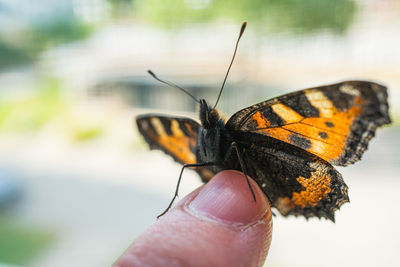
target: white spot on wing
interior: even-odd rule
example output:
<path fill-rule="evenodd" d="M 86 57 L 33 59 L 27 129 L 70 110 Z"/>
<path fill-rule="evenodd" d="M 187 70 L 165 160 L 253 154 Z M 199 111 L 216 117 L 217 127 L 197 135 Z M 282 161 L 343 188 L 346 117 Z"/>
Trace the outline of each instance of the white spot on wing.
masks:
<path fill-rule="evenodd" d="M 343 85 L 339 87 L 339 90 L 343 93 L 355 96 L 360 96 L 360 92 L 351 85 L 347 84 L 343 84 Z"/>
<path fill-rule="evenodd" d="M 275 113 L 279 114 L 280 117 L 287 123 L 297 122 L 304 118 L 298 113 L 292 109 L 280 103 L 275 103 L 277 104 L 273 104 L 271 107 Z"/>
<path fill-rule="evenodd" d="M 145 120 L 144 120 L 140 122 L 140 126 L 146 131 L 148 130 L 149 126 L 147 121 Z"/>
<path fill-rule="evenodd" d="M 179 125 L 178 121 L 174 120 L 172 120 L 171 123 L 171 129 L 173 133 L 174 136 L 177 137 L 184 137 L 184 134 L 180 128 Z"/>
<path fill-rule="evenodd" d="M 335 110 L 335 108 L 332 103 L 321 91 L 317 90 L 307 90 L 306 89 L 305 94 L 310 103 L 319 110 L 321 117 L 329 118 L 332 117 Z"/>
<path fill-rule="evenodd" d="M 154 117 L 152 117 L 151 120 L 151 122 L 156 131 L 158 135 L 166 135 L 164 128 L 161 122 L 158 118 Z"/>

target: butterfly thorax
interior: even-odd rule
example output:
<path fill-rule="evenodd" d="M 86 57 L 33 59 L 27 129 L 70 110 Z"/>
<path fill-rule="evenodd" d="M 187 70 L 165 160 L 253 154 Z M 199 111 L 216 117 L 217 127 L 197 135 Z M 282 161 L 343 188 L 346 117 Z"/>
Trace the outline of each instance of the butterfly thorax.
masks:
<path fill-rule="evenodd" d="M 197 155 L 198 159 L 202 162 L 214 162 L 218 164 L 223 161 L 224 153 L 227 141 L 229 139 L 229 135 L 225 128 L 225 122 L 216 109 L 211 107 L 207 104 L 205 100 L 200 100 L 200 115 L 201 127 L 199 131 L 198 140 L 198 148 Z"/>

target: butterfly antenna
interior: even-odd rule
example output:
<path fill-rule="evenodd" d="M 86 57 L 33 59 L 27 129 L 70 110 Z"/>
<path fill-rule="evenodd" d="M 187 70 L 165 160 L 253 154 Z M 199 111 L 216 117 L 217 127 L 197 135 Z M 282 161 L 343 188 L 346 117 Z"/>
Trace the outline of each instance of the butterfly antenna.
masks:
<path fill-rule="evenodd" d="M 197 99 L 190 93 L 185 89 L 173 83 L 162 80 L 155 75 L 151 70 L 146 71 L 155 79 L 160 82 L 172 87 L 176 88 L 180 90 L 188 95 L 198 103 L 200 103 L 201 102 Z"/>
<path fill-rule="evenodd" d="M 243 22 L 238 39 L 237 39 L 235 48 L 234 53 L 227 71 L 221 88 L 216 102 L 213 108 L 217 108 L 216 107 L 218 103 L 223 90 L 225 84 L 230 70 L 232 65 L 235 58 L 235 57 L 237 50 L 240 39 L 242 36 L 245 30 L 247 23 L 248 22 Z"/>

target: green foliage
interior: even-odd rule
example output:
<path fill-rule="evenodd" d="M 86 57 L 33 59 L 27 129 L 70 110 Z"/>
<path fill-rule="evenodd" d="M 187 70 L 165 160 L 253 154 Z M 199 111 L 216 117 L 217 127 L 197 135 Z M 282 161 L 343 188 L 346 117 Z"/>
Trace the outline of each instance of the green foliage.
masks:
<path fill-rule="evenodd" d="M 73 139 L 78 142 L 86 141 L 95 139 L 99 137 L 103 134 L 104 130 L 103 128 L 99 127 L 88 127 L 86 128 L 76 129 L 74 133 Z"/>
<path fill-rule="evenodd" d="M 0 69 L 7 67 L 11 67 L 17 65 L 27 62 L 28 62 L 32 59 L 28 52 L 20 48 L 15 47 L 11 46 L 5 42 L 0 39 Z"/>
<path fill-rule="evenodd" d="M 64 133 L 69 135 L 72 140 L 78 142 L 93 140 L 101 136 L 104 132 L 104 128 L 102 122 L 98 123 L 94 123 L 89 119 L 91 114 L 83 114 L 80 116 L 73 112 L 73 107 L 64 94 L 64 89 L 58 79 L 50 78 L 45 78 L 32 92 L 31 94 L 10 100 L 0 99 L 0 132 L 22 133 L 38 131 L 50 123 L 53 122 L 65 129 Z"/>
<path fill-rule="evenodd" d="M 14 66 L 16 65 L 29 63 L 33 60 L 43 51 L 54 46 L 73 41 L 83 39 L 90 35 L 93 29 L 92 27 L 77 20 L 72 18 L 64 18 L 59 20 L 48 22 L 44 24 L 32 25 L 26 30 L 14 33 L 11 37 L 0 39 L 0 69 Z"/>
<path fill-rule="evenodd" d="M 240 23 L 245 20 L 254 25 L 260 28 L 275 32 L 286 31 L 296 33 L 310 33 L 321 30 L 328 30 L 339 34 L 344 33 L 352 21 L 356 11 L 356 4 L 351 0 L 268 0 L 250 0 L 246 1 L 240 0 L 173 0 L 169 1 L 157 0 L 134 1 L 134 10 L 137 16 L 160 26 L 171 28 L 180 26 L 189 23 L 206 22 L 218 19 L 227 19 Z M 119 2 L 110 1 L 117 5 Z"/>
<path fill-rule="evenodd" d="M 72 19 L 62 19 L 60 20 L 52 21 L 51 23 L 41 24 L 35 26 L 26 33 L 26 38 L 28 42 L 27 48 L 30 52 L 35 54 L 51 47 L 65 43 L 86 38 L 92 32 L 92 28 L 88 25 L 76 20 Z"/>
<path fill-rule="evenodd" d="M 1 221 L 0 219 L 0 262 L 19 265 L 25 265 L 30 262 L 36 257 L 48 248 L 54 239 L 54 235 L 41 229 L 36 229 L 32 227 L 21 226 L 14 223 Z"/>
<path fill-rule="evenodd" d="M 61 90 L 58 79 L 46 79 L 36 90 L 34 95 L 29 97 L 12 101 L 0 100 L 0 130 L 16 132 L 38 130 L 49 121 L 61 113 L 61 111 L 65 109 L 65 104 L 61 96 Z"/>

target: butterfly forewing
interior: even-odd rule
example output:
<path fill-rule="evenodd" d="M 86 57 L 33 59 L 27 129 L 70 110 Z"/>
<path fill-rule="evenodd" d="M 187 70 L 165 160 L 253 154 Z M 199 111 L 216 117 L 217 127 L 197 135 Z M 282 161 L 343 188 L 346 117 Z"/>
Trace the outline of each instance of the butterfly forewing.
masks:
<path fill-rule="evenodd" d="M 172 117 L 160 115 L 147 114 L 139 116 L 136 119 L 137 126 L 139 131 L 144 137 L 146 141 L 150 146 L 151 149 L 156 149 L 164 151 L 167 154 L 171 156 L 178 162 L 182 164 L 193 164 L 198 162 L 196 153 L 197 149 L 197 141 L 200 124 L 193 120 L 188 118 L 176 117 Z M 196 170 L 205 182 L 211 179 L 214 174 L 211 169 L 204 167 L 195 168 Z"/>
<path fill-rule="evenodd" d="M 360 81 L 349 81 L 336 84 L 308 89 L 281 96 L 246 108 L 233 115 L 227 123 L 227 128 L 237 131 L 250 132 L 264 135 L 275 138 L 303 149 L 335 165 L 347 165 L 359 160 L 369 141 L 373 136 L 377 127 L 389 123 L 386 87 L 375 83 Z"/>

